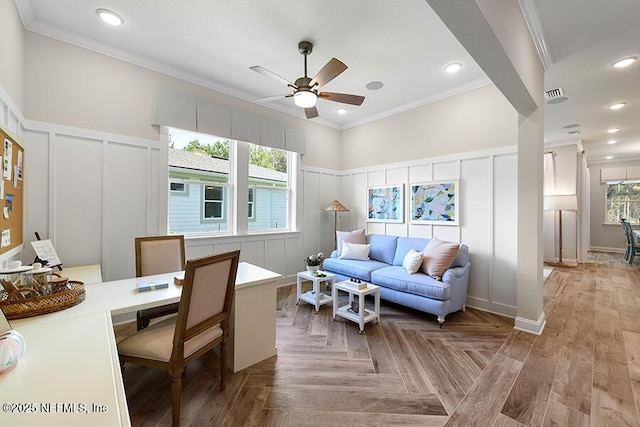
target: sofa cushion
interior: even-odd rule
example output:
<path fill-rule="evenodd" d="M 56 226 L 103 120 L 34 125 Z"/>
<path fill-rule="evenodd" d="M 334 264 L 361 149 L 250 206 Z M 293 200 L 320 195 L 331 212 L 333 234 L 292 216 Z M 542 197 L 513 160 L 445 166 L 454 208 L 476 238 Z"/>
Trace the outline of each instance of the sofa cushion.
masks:
<path fill-rule="evenodd" d="M 396 250 L 396 247 L 398 236 L 373 234 L 368 236 L 369 243 L 371 244 L 371 248 L 369 256 L 372 259 L 392 265 Z"/>
<path fill-rule="evenodd" d="M 413 274 L 417 273 L 420 269 L 422 265 L 423 261 L 423 253 L 415 250 L 411 248 L 405 257 L 402 265 L 407 271 L 409 274 Z"/>
<path fill-rule="evenodd" d="M 387 264 L 374 260 L 364 261 L 335 258 L 327 258 L 324 262 L 323 267 L 325 271 L 349 277 L 357 278 L 371 283 L 371 272 L 388 266 Z"/>
<path fill-rule="evenodd" d="M 347 242 L 343 242 L 342 252 L 339 258 L 343 259 L 362 260 L 368 260 L 371 258 L 369 256 L 371 245 L 367 244 L 359 244 Z"/>
<path fill-rule="evenodd" d="M 371 272 L 371 282 L 377 285 L 396 290 L 439 300 L 448 300 L 451 296 L 449 284 L 441 282 L 423 273 L 410 274 L 401 266 L 390 266 Z"/>
<path fill-rule="evenodd" d="M 459 244 L 455 243 L 442 241 L 434 237 L 431 240 L 424 249 L 423 254 L 424 257 L 422 267 L 423 272 L 439 280 L 440 280 L 445 270 L 449 268 L 459 252 Z"/>
<path fill-rule="evenodd" d="M 342 249 L 343 242 L 348 241 L 346 242 L 361 244 L 366 244 L 366 237 L 364 229 L 357 229 L 359 230 L 347 231 L 336 231 L 337 245 L 338 256 L 340 256 Z"/>
<path fill-rule="evenodd" d="M 397 245 L 395 255 L 393 259 L 392 265 L 397 266 L 402 266 L 403 261 L 406 255 L 411 248 L 417 251 L 422 252 L 428 243 L 430 239 L 421 238 L 399 237 L 397 241 Z"/>

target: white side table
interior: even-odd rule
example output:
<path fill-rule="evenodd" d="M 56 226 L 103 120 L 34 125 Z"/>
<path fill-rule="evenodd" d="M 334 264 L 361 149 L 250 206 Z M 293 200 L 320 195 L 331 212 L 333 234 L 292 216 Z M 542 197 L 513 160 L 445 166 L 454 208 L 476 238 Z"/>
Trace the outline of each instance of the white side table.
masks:
<path fill-rule="evenodd" d="M 315 277 L 312 272 L 305 271 L 297 273 L 297 300 L 296 304 L 298 304 L 300 300 L 304 301 L 315 306 L 316 314 L 318 311 L 320 306 L 328 303 L 332 301 L 331 297 L 321 292 L 320 291 L 320 283 L 325 282 L 331 285 L 335 283 L 336 275 L 329 272 L 319 271 L 327 276 L 323 277 Z M 301 291 L 301 284 L 303 280 L 310 280 L 313 284 L 313 289 L 303 294 Z"/>
<path fill-rule="evenodd" d="M 350 281 L 343 281 L 334 284 L 332 289 L 333 305 L 333 317 L 334 321 L 337 315 L 352 321 L 358 323 L 359 327 L 359 333 L 363 333 L 365 324 L 374 320 L 380 322 L 380 290 L 379 286 L 367 283 L 367 287 L 362 289 L 355 288 Z M 338 290 L 346 291 L 349 295 L 349 303 L 341 307 L 338 306 Z M 364 297 L 370 294 L 374 294 L 374 312 L 365 308 Z M 351 306 L 355 295 L 357 295 L 359 308 L 358 312 L 352 311 Z"/>

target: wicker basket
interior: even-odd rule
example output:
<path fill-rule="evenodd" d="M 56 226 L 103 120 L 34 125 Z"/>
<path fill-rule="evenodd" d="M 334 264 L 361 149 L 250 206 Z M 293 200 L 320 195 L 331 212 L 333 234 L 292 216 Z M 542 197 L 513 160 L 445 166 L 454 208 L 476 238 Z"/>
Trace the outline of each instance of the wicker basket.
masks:
<path fill-rule="evenodd" d="M 80 303 L 85 300 L 85 290 L 83 282 L 75 281 L 71 281 L 66 282 L 70 285 L 70 289 L 49 295 L 37 295 L 37 291 L 30 289 L 21 289 L 10 294 L 5 290 L 0 291 L 0 308 L 4 313 L 7 319 L 11 320 L 35 316 L 67 309 Z M 15 293 L 19 291 L 20 295 L 30 291 L 34 296 L 27 298 L 21 298 Z"/>

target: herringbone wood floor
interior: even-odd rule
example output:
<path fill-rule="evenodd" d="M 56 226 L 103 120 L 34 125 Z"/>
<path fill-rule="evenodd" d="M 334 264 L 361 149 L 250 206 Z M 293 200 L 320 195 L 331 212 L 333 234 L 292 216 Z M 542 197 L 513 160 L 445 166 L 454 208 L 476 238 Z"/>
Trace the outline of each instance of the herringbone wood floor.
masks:
<path fill-rule="evenodd" d="M 295 304 L 295 286 L 278 288 L 277 356 L 230 376 L 225 392 L 218 391 L 218 356 L 214 353 L 190 365 L 184 380 L 181 425 L 228 426 L 250 425 L 367 426 L 406 425 L 512 426 L 569 425 L 639 425 L 640 392 L 640 269 L 620 262 L 620 255 L 594 254 L 591 262 L 574 269 L 556 269 L 545 284 L 545 309 L 548 321 L 543 335 L 538 337 L 513 330 L 513 320 L 473 309 L 449 315 L 443 328 L 439 330 L 435 317 L 383 302 L 381 323 L 368 324 L 364 335 L 358 334 L 357 325 L 342 319 L 331 320 L 331 305 L 322 306 L 317 315 L 307 303 Z M 170 425 L 170 380 L 164 371 L 127 365 L 125 382 L 132 425 Z M 131 332 L 131 326 L 116 326 L 119 337 Z"/>

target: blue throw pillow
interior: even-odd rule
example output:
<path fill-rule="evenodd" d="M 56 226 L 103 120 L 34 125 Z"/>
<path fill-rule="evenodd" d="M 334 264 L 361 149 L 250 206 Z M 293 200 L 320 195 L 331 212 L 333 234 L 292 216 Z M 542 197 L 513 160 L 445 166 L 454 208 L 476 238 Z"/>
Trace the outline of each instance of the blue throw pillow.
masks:
<path fill-rule="evenodd" d="M 394 255 L 396 251 L 396 244 L 398 237 L 396 236 L 371 234 L 368 239 L 371 246 L 369 255 L 370 259 L 386 263 L 391 265 L 394 259 Z"/>

